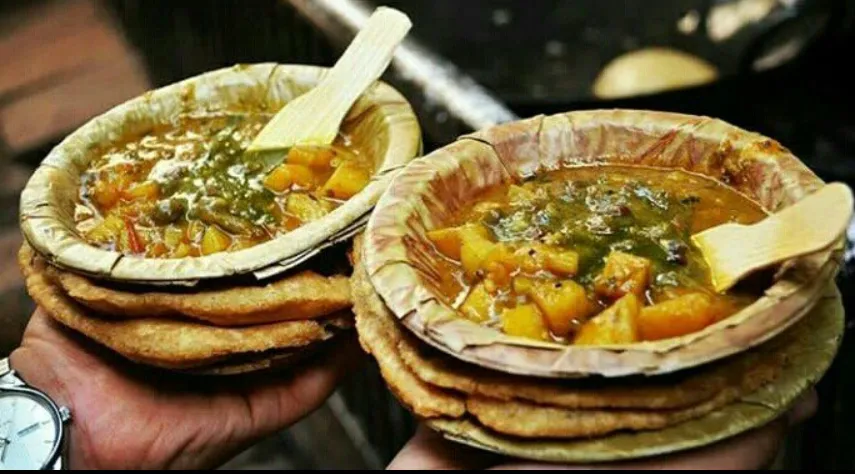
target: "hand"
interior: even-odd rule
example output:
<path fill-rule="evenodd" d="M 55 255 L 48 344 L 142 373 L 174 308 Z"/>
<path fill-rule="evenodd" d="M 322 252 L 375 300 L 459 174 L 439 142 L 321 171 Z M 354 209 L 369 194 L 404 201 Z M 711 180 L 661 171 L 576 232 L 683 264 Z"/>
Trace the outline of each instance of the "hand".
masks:
<path fill-rule="evenodd" d="M 773 462 L 789 429 L 811 417 L 816 410 L 817 402 L 816 393 L 812 391 L 797 403 L 788 415 L 764 427 L 714 445 L 697 450 L 656 458 L 632 462 L 586 466 L 580 465 L 559 466 L 512 460 L 452 443 L 425 427 L 420 428 L 416 435 L 404 448 L 389 466 L 389 470 L 413 470 L 417 469 L 454 470 L 488 469 L 493 470 L 583 470 L 606 469 L 647 470 L 757 470 L 768 468 Z"/>
<path fill-rule="evenodd" d="M 72 412 L 69 460 L 72 469 L 209 469 L 224 463 L 254 443 L 297 421 L 319 407 L 333 391 L 340 377 L 362 358 L 355 340 L 339 341 L 331 353 L 308 364 L 286 369 L 280 374 L 227 379 L 181 376 L 132 364 L 100 348 L 65 329 L 38 309 L 26 329 L 21 346 L 11 356 L 12 366 L 26 382 L 50 395 L 58 404 L 68 406 Z"/>

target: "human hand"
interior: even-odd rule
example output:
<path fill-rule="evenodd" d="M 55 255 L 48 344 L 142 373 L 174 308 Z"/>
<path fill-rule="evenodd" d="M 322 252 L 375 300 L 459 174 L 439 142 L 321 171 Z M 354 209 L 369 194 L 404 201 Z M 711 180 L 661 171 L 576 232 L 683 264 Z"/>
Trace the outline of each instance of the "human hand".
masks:
<path fill-rule="evenodd" d="M 106 351 L 62 327 L 43 312 L 37 309 L 26 330 L 21 345 L 11 356 L 12 367 L 27 383 L 47 393 L 60 405 L 68 406 L 71 411 L 69 463 L 72 469 L 206 469 L 218 466 L 259 440 L 299 420 L 319 407 L 333 391 L 339 379 L 363 357 L 354 339 L 338 341 L 331 353 L 281 374 L 235 378 L 203 378 L 177 375 L 132 364 Z"/>
<path fill-rule="evenodd" d="M 758 470 L 768 468 L 773 462 L 789 430 L 814 415 L 817 405 L 817 395 L 812 391 L 798 401 L 787 415 L 763 427 L 714 445 L 692 451 L 638 461 L 597 465 L 570 465 L 566 466 L 543 464 L 510 459 L 473 449 L 447 441 L 426 427 L 421 427 L 414 437 L 397 456 L 389 466 L 389 470 L 543 470 L 587 470 L 604 469 L 649 470 Z"/>

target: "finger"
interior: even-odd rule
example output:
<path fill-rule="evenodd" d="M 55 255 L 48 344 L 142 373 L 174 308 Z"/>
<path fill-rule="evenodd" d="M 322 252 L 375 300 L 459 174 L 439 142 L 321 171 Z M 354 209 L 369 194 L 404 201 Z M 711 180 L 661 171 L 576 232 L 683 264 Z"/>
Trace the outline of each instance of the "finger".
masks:
<path fill-rule="evenodd" d="M 71 399 L 60 374 L 68 375 L 79 367 L 87 368 L 93 366 L 93 357 L 88 354 L 49 316 L 41 308 L 37 308 L 27 326 L 21 346 L 10 355 L 11 366 L 29 385 L 47 392 L 59 403 L 68 404 Z M 44 359 L 44 354 L 49 354 L 52 360 L 48 364 Z"/>
<path fill-rule="evenodd" d="M 517 463 L 500 466 L 495 470 L 597 470 L 601 469 L 618 470 L 705 470 L 709 469 L 728 470 L 754 470 L 766 468 L 774 459 L 786 432 L 786 424 L 780 420 L 762 428 L 721 443 L 695 451 L 641 461 L 595 465 L 558 466 L 532 463 Z"/>
<path fill-rule="evenodd" d="M 481 470 L 489 466 L 495 465 L 500 458 L 492 454 L 447 441 L 434 431 L 424 426 L 420 426 L 415 435 L 398 454 L 389 466 L 387 470 Z"/>
<path fill-rule="evenodd" d="M 29 320 L 22 339 L 22 346 L 29 344 L 49 344 L 54 345 L 58 344 L 61 348 L 67 345 L 73 345 L 74 343 L 62 329 L 60 325 L 40 307 L 37 307 Z"/>
<path fill-rule="evenodd" d="M 540 470 L 657 469 L 701 469 L 718 468 L 727 470 L 734 469 L 762 469 L 772 463 L 790 426 L 803 422 L 815 412 L 817 403 L 815 391 L 811 390 L 796 403 L 788 415 L 766 426 L 730 440 L 700 450 L 643 461 L 594 465 L 562 466 L 551 464 L 529 463 L 521 462 L 497 466 L 492 470 Z M 422 428 L 398 455 L 390 466 L 389 470 L 430 469 L 479 469 L 495 464 L 497 457 L 486 457 L 476 461 L 474 452 L 459 452 L 468 450 L 451 444 L 432 431 Z"/>
<path fill-rule="evenodd" d="M 816 413 L 818 406 L 818 397 L 815 389 L 811 389 L 799 398 L 787 414 L 765 426 L 729 440 L 701 449 L 644 461 L 605 464 L 601 466 L 560 466 L 532 463 L 518 463 L 499 466 L 496 470 L 515 470 L 519 469 L 536 470 L 589 470 L 601 468 L 608 469 L 658 469 L 662 470 L 683 469 L 763 469 L 772 464 L 787 434 L 789 429 L 806 421 Z"/>
<path fill-rule="evenodd" d="M 787 419 L 790 426 L 796 426 L 801 424 L 813 417 L 816 413 L 818 409 L 818 395 L 815 389 L 811 389 L 805 394 L 799 398 L 787 415 Z"/>
<path fill-rule="evenodd" d="M 335 389 L 340 379 L 351 372 L 366 358 L 352 336 L 346 336 L 334 341 L 328 352 L 318 355 L 301 366 L 288 368 L 285 374 L 278 379 L 268 374 L 262 377 L 239 377 L 232 382 L 241 386 L 233 388 L 232 394 L 224 398 L 216 397 L 226 405 L 209 405 L 220 412 L 220 416 L 229 418 L 224 431 L 229 433 L 229 443 L 206 458 L 205 465 L 219 465 L 256 442 L 293 424 L 321 406 Z M 234 411 L 235 404 L 243 409 Z M 216 407 L 226 407 L 223 411 Z"/>
<path fill-rule="evenodd" d="M 270 433 L 299 420 L 322 405 L 335 389 L 342 378 L 354 372 L 366 358 L 353 335 L 349 335 L 333 341 L 327 352 L 314 355 L 303 364 L 291 368 L 291 373 L 286 372 L 282 378 L 271 380 L 270 374 L 261 379 L 247 379 L 243 388 L 252 413 L 260 415 L 253 425 Z"/>
<path fill-rule="evenodd" d="M 62 325 L 40 307 L 37 307 L 29 321 L 22 340 L 21 348 L 26 350 L 33 349 L 40 353 L 56 354 L 55 362 L 59 363 L 66 362 L 90 368 L 95 365 L 99 365 L 109 352 L 103 347 L 87 339 L 82 335 Z"/>
<path fill-rule="evenodd" d="M 766 426 L 743 435 L 699 450 L 644 461 L 610 464 L 599 466 L 556 466 L 530 463 L 519 463 L 500 466 L 497 470 L 515 470 L 519 469 L 538 470 L 557 469 L 570 470 L 583 469 L 588 470 L 601 468 L 633 470 L 638 469 L 658 469 L 662 470 L 691 469 L 763 469 L 773 462 L 787 433 L 788 429 L 804 422 L 815 414 L 818 404 L 818 398 L 815 390 L 808 390 L 794 405 L 787 415 Z"/>

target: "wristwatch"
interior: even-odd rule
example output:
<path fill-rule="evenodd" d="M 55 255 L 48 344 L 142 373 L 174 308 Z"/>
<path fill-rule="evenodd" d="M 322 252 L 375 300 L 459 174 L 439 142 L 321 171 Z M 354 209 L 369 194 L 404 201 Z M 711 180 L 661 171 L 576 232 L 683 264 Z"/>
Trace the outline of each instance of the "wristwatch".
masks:
<path fill-rule="evenodd" d="M 26 385 L 12 370 L 8 359 L 1 359 L 0 364 L 0 470 L 63 470 L 66 432 L 65 428 L 71 417 L 70 412 L 66 407 L 58 407 L 52 399 L 42 392 Z"/>

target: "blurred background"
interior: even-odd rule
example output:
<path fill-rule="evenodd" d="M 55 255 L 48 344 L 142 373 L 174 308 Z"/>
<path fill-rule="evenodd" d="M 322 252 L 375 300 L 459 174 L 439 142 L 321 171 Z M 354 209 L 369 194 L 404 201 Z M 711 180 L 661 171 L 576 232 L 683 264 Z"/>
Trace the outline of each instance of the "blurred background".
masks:
<path fill-rule="evenodd" d="M 846 0 L 537 0 L 389 0 L 383 4 L 401 9 L 412 17 L 415 27 L 384 78 L 405 92 L 420 116 L 427 152 L 469 131 L 516 118 L 581 109 L 622 107 L 665 110 L 713 116 L 778 139 L 825 180 L 841 180 L 855 187 L 855 114 L 850 90 L 855 79 L 850 63 L 855 42 L 855 2 Z M 52 146 L 85 121 L 119 103 L 151 89 L 219 67 L 255 61 L 331 65 L 377 3 L 357 0 L 3 0 L 0 4 L 0 309 L 0 357 L 16 346 L 32 308 L 14 261 L 21 240 L 17 227 L 17 198 L 30 173 Z M 382 468 L 413 432 L 413 420 L 390 396 L 372 366 L 353 375 L 328 404 L 305 421 L 247 451 L 229 464 L 229 468 L 313 469 Z M 855 398 L 855 382 L 844 374 L 855 371 L 855 348 L 846 340 L 839 358 L 819 387 L 822 405 L 817 417 L 790 439 L 777 467 L 853 468 L 855 439 L 848 427 L 855 419 L 855 408 L 844 400 Z M 849 314 L 855 309 L 855 256 L 850 248 L 839 282 Z"/>

